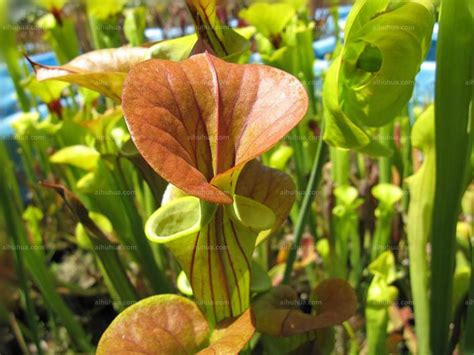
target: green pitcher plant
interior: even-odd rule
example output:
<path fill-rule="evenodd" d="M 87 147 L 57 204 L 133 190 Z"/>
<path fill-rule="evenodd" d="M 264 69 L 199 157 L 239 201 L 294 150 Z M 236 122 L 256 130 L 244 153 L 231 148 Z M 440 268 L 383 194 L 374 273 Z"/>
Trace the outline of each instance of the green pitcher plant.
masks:
<path fill-rule="evenodd" d="M 355 187 L 348 185 L 343 185 L 335 188 L 334 193 L 336 200 L 336 205 L 332 211 L 334 219 L 334 234 L 335 232 L 334 249 L 335 261 L 332 266 L 334 274 L 339 277 L 348 278 L 347 263 L 349 259 L 352 269 L 352 275 L 350 275 L 351 280 L 355 286 L 360 278 L 361 268 L 361 243 L 358 231 L 358 209 L 364 201 L 359 196 L 359 192 Z"/>
<path fill-rule="evenodd" d="M 389 314 L 388 310 L 390 306 L 398 298 L 398 289 L 391 284 L 397 279 L 395 263 L 395 259 L 391 251 L 385 251 L 369 264 L 368 271 L 374 275 L 367 291 L 366 309 L 365 310 L 368 351 L 368 355 L 375 355 L 388 353 L 387 344 L 387 328 L 389 321 Z"/>
<path fill-rule="evenodd" d="M 436 161 L 434 131 L 434 106 L 430 105 L 417 119 L 413 127 L 411 136 L 412 144 L 423 152 L 423 163 L 415 174 L 407 178 L 410 194 L 410 201 L 408 213 L 407 233 L 410 264 L 411 287 L 413 296 L 415 317 L 417 321 L 416 326 L 417 344 L 419 353 L 428 353 L 430 348 L 430 339 L 429 324 L 430 320 L 429 303 L 429 291 L 430 287 L 429 266 L 427 247 L 430 240 L 431 224 L 433 205 L 433 197 L 435 190 L 435 165 Z"/>
<path fill-rule="evenodd" d="M 173 199 L 161 207 L 148 219 L 145 229 L 149 240 L 166 245 L 174 255 L 189 279 L 195 298 L 210 320 L 217 322 L 225 318 L 241 314 L 249 305 L 251 258 L 258 236 L 266 235 L 286 218 L 292 205 L 294 185 L 290 177 L 284 173 L 261 165 L 256 158 L 274 145 L 302 119 L 307 109 L 307 98 L 304 88 L 296 78 L 277 69 L 261 65 L 243 65 L 227 63 L 205 52 L 180 62 L 152 59 L 138 64 L 130 71 L 124 84 L 122 102 L 125 118 L 133 140 L 139 152 L 154 170 L 170 183 L 186 193 L 183 197 Z"/>
<path fill-rule="evenodd" d="M 401 199 L 403 195 L 403 191 L 396 185 L 385 183 L 380 183 L 372 188 L 372 194 L 378 201 L 378 205 L 375 211 L 375 215 L 377 219 L 373 238 L 371 254 L 371 260 L 375 260 L 384 250 L 390 249 L 390 243 L 392 228 L 392 221 L 396 211 L 396 205 Z"/>
<path fill-rule="evenodd" d="M 375 130 L 393 120 L 401 111 L 411 97 L 414 85 L 414 79 L 429 49 L 434 21 L 434 10 L 431 2 L 422 0 L 395 2 L 387 0 L 367 0 L 355 2 L 345 27 L 344 45 L 339 56 L 334 60 L 326 74 L 323 91 L 323 99 L 326 110 L 326 129 L 323 137 L 330 145 L 347 149 L 353 149 L 376 156 L 390 155 L 390 150 L 376 139 Z"/>

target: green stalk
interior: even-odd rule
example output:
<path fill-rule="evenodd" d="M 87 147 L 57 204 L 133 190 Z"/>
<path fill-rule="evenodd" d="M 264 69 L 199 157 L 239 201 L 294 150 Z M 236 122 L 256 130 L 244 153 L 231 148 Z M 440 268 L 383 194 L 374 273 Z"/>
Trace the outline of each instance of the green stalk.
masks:
<path fill-rule="evenodd" d="M 409 139 L 411 132 L 410 120 L 409 116 L 404 117 L 402 116 L 400 120 L 400 124 L 402 135 L 401 141 L 402 149 L 403 182 L 407 180 L 405 179 L 413 173 L 412 160 L 412 149 L 411 140 Z M 408 185 L 405 182 L 403 185 L 403 195 L 402 200 L 403 212 L 407 213 L 410 200 Z"/>
<path fill-rule="evenodd" d="M 347 268 L 347 260 L 349 257 L 352 270 L 350 277 L 356 286 L 360 272 L 360 245 L 358 229 L 358 219 L 357 206 L 359 202 L 357 195 L 350 198 L 351 192 L 357 190 L 349 184 L 350 160 L 350 154 L 348 151 L 332 147 L 330 149 L 331 162 L 333 163 L 332 176 L 336 186 L 334 193 L 336 197 L 336 205 L 332 212 L 331 227 L 330 253 L 331 261 L 331 273 L 332 277 L 338 277 L 346 279 L 349 275 Z"/>
<path fill-rule="evenodd" d="M 321 138 L 318 142 L 318 146 L 311 171 L 310 176 L 296 224 L 294 235 L 294 245 L 291 249 L 287 259 L 283 282 L 284 285 L 289 283 L 297 253 L 298 248 L 299 248 L 304 230 L 306 217 L 310 210 L 313 200 L 313 192 L 317 186 L 320 180 L 322 171 L 322 167 L 325 161 L 328 149 L 326 144 Z M 324 129 L 322 124 L 322 131 Z"/>
<path fill-rule="evenodd" d="M 305 155 L 305 151 L 303 145 L 301 141 L 301 130 L 299 126 L 296 126 L 292 131 L 290 135 L 290 143 L 294 151 L 295 163 L 295 167 L 297 182 L 297 188 L 298 192 L 302 191 L 306 183 L 305 170 L 306 172 Z M 310 226 L 311 234 L 315 236 L 316 230 L 316 224 L 312 215 L 308 215 L 306 222 Z M 301 203 L 300 202 L 297 197 L 297 203 Z M 299 196 L 299 194 L 296 195 Z"/>
<path fill-rule="evenodd" d="M 88 17 L 89 24 L 92 36 L 93 43 L 95 49 L 114 48 L 121 46 L 121 40 L 119 35 L 119 31 L 117 31 L 119 24 L 117 16 L 113 15 L 105 19 L 101 19 L 97 18 L 93 15 L 89 14 Z"/>
<path fill-rule="evenodd" d="M 391 165 L 392 163 L 390 157 L 382 157 L 378 159 L 379 167 L 379 183 L 391 183 L 392 179 Z M 386 141 L 393 142 L 392 136 L 393 134 L 393 123 L 390 123 L 380 128 L 380 133 L 382 136 L 382 141 Z M 393 144 L 389 144 L 389 146 L 393 146 Z"/>
<path fill-rule="evenodd" d="M 334 277 L 346 279 L 348 275 L 347 265 L 347 261 L 349 254 L 349 246 L 351 243 L 352 237 L 351 233 L 353 230 L 352 226 L 353 222 L 350 214 L 346 213 L 342 216 L 338 218 L 333 212 L 333 224 L 331 232 L 332 237 L 330 244 L 331 271 L 330 272 L 331 277 Z"/>
<path fill-rule="evenodd" d="M 134 7 L 136 8 L 129 9 L 125 11 L 124 29 L 124 33 L 131 46 L 138 46 L 142 45 L 145 41 L 146 16 L 146 9 L 143 7 Z"/>
<path fill-rule="evenodd" d="M 138 300 L 135 290 L 128 277 L 118 255 L 117 250 L 112 249 L 116 247 L 110 243 L 106 243 L 94 238 L 90 238 L 90 240 L 93 245 L 93 250 L 102 273 L 107 279 L 112 290 L 112 294 L 115 294 L 120 303 L 117 309 L 122 310 Z"/>
<path fill-rule="evenodd" d="M 357 165 L 359 176 L 361 180 L 367 179 L 367 170 L 365 164 L 365 155 L 360 153 L 356 153 L 357 157 Z"/>
<path fill-rule="evenodd" d="M 333 165 L 332 177 L 334 182 L 335 182 L 336 186 L 341 186 L 349 184 L 349 169 L 350 171 L 349 162 L 349 152 L 344 150 L 333 147 L 331 147 L 330 150 L 331 161 Z"/>
<path fill-rule="evenodd" d="M 382 252 L 389 249 L 392 232 L 392 225 L 393 217 L 396 212 L 396 204 L 401 200 L 403 193 L 399 187 L 393 184 L 381 183 L 372 188 L 372 194 L 378 201 L 378 205 L 375 211 L 375 215 L 377 218 L 373 241 L 372 243 L 371 260 L 375 260 Z"/>
<path fill-rule="evenodd" d="M 314 65 L 315 60 L 314 51 L 312 46 L 313 42 L 313 27 L 309 25 L 305 29 L 297 31 L 296 36 L 296 49 L 295 53 L 296 57 L 295 59 L 299 66 L 298 71 L 303 74 L 303 82 L 307 90 L 309 101 L 309 111 L 312 116 L 315 116 L 317 112 L 317 102 L 315 82 Z"/>
<path fill-rule="evenodd" d="M 391 233 L 392 215 L 387 216 L 379 216 L 377 219 L 374 234 L 371 253 L 371 260 L 375 260 L 383 251 L 387 249 L 390 242 Z"/>
<path fill-rule="evenodd" d="M 468 126 L 469 118 L 469 106 L 473 96 L 473 25 L 473 6 L 471 0 L 443 0 L 441 4 L 439 24 L 435 97 L 435 122 L 436 164 L 435 193 L 432 223 L 431 310 L 431 349 L 434 354 L 447 354 L 454 270 L 456 235 L 456 224 L 460 208 L 460 202 L 464 189 L 470 149 Z"/>

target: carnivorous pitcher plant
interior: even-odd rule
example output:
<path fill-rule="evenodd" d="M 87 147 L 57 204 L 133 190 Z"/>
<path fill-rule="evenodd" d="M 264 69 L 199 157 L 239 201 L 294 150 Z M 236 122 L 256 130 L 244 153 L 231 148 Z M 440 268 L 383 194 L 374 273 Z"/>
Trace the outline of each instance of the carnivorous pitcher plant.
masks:
<path fill-rule="evenodd" d="M 146 223 L 146 235 L 154 242 L 166 244 L 175 256 L 189 279 L 195 296 L 208 318 L 215 322 L 242 313 L 249 305 L 250 259 L 258 237 L 266 234 L 285 219 L 292 205 L 292 198 L 284 193 L 295 188 L 292 181 L 285 173 L 262 166 L 256 158 L 275 144 L 304 117 L 307 107 L 307 97 L 303 86 L 292 76 L 274 68 L 260 65 L 243 65 L 227 63 L 205 52 L 182 62 L 172 62 L 154 59 L 140 63 L 131 70 L 124 84 L 122 99 L 126 121 L 137 148 L 153 169 L 170 183 L 184 192 L 182 197 L 174 198 L 156 211 Z"/>

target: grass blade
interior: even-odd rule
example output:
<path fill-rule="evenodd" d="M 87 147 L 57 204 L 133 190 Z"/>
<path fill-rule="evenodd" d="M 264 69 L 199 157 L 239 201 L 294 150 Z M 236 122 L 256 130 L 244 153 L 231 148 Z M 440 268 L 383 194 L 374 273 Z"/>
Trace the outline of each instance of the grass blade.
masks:
<path fill-rule="evenodd" d="M 322 172 L 322 167 L 326 159 L 328 148 L 326 143 L 321 138 L 318 142 L 318 148 L 316 153 L 311 171 L 311 174 L 307 185 L 295 228 L 294 235 L 294 244 L 288 256 L 284 275 L 283 284 L 288 284 L 290 279 L 294 264 L 301 241 L 304 230 L 306 217 L 311 209 L 314 194 L 313 192 L 320 180 Z"/>
<path fill-rule="evenodd" d="M 449 328 L 455 254 L 455 240 L 456 224 L 460 208 L 460 202 L 465 186 L 465 180 L 469 154 L 470 136 L 468 131 L 469 107 L 472 96 L 472 71 L 473 25 L 471 0 L 443 0 L 441 4 L 437 53 L 437 62 L 435 96 L 435 121 L 436 167 L 435 190 L 432 224 L 432 248 L 431 327 L 431 349 L 434 354 L 447 354 Z"/>

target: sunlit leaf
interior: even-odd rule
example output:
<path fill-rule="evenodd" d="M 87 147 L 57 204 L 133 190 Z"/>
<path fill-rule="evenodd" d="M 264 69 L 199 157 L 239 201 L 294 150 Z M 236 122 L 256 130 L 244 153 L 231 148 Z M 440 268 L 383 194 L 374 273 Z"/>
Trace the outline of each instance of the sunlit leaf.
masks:
<path fill-rule="evenodd" d="M 255 328 L 253 324 L 252 315 L 250 310 L 248 310 L 236 319 L 229 319 L 220 323 L 214 330 L 210 341 L 211 345 L 198 353 L 201 355 L 224 354 L 237 354 L 249 342 L 255 332 Z"/>
<path fill-rule="evenodd" d="M 295 14 L 293 6 L 283 3 L 271 4 L 260 2 L 258 2 L 251 5 L 248 9 L 244 9 L 239 12 L 239 17 L 245 20 L 249 24 L 256 27 L 257 31 L 268 38 L 280 34 L 290 20 Z"/>
<path fill-rule="evenodd" d="M 90 52 L 79 56 L 63 66 L 49 66 L 33 63 L 36 69 L 36 77 L 39 81 L 48 80 L 59 80 L 64 81 L 84 87 L 98 92 L 113 99 L 120 103 L 123 83 L 127 74 L 134 65 L 148 58 L 148 48 L 131 48 L 123 47 L 115 49 L 103 49 Z"/>
<path fill-rule="evenodd" d="M 187 192 L 208 201 L 228 204 L 233 201 L 230 196 L 212 184 L 217 180 L 229 180 L 233 171 L 268 150 L 302 119 L 307 109 L 307 97 L 303 86 L 293 77 L 276 69 L 260 65 L 239 65 L 227 63 L 208 54 L 201 54 L 179 63 L 153 59 L 137 65 L 130 73 L 125 83 L 123 98 L 123 110 L 134 141 L 139 151 L 156 172 L 174 185 Z"/>
<path fill-rule="evenodd" d="M 107 354 L 129 352 L 139 352 L 143 354 L 189 354 L 194 353 L 203 354 L 237 354 L 249 342 L 255 331 L 250 309 L 237 318 L 229 318 L 218 324 L 213 330 L 212 336 L 207 321 L 199 310 L 195 303 L 183 297 L 169 294 L 165 294 L 146 298 L 131 306 L 117 316 L 103 334 L 99 342 L 97 352 L 99 354 Z"/>
<path fill-rule="evenodd" d="M 189 57 L 195 44 L 197 40 L 197 34 L 193 34 L 185 36 L 162 41 L 157 43 L 150 47 L 150 57 L 158 59 L 165 59 L 173 61 L 180 61 L 185 59 Z"/>
<path fill-rule="evenodd" d="M 195 353 L 207 343 L 209 336 L 209 326 L 203 315 L 193 302 L 183 297 L 174 295 L 159 295 L 144 299 L 128 308 L 118 315 L 103 334 L 98 345 L 97 354 L 114 354 L 128 352 L 132 353 L 139 352 L 143 354 L 184 354 Z"/>
<path fill-rule="evenodd" d="M 34 95 L 36 96 L 42 101 L 46 103 L 50 103 L 52 101 L 59 99 L 61 95 L 65 88 L 70 85 L 67 83 L 55 81 L 45 82 L 40 82 L 34 77 L 30 77 L 28 81 L 25 83 L 25 87 Z"/>
<path fill-rule="evenodd" d="M 126 0 L 103 0 L 99 1 L 91 0 L 87 0 L 86 3 L 87 9 L 89 14 L 100 19 L 106 19 L 120 12 L 126 3 Z"/>
<path fill-rule="evenodd" d="M 50 159 L 51 162 L 57 164 L 69 164 L 81 168 L 85 170 L 93 170 L 96 166 L 98 159 L 100 158 L 100 154 L 93 148 L 87 146 L 81 145 L 76 145 L 63 148 L 58 151 L 51 156 Z"/>

